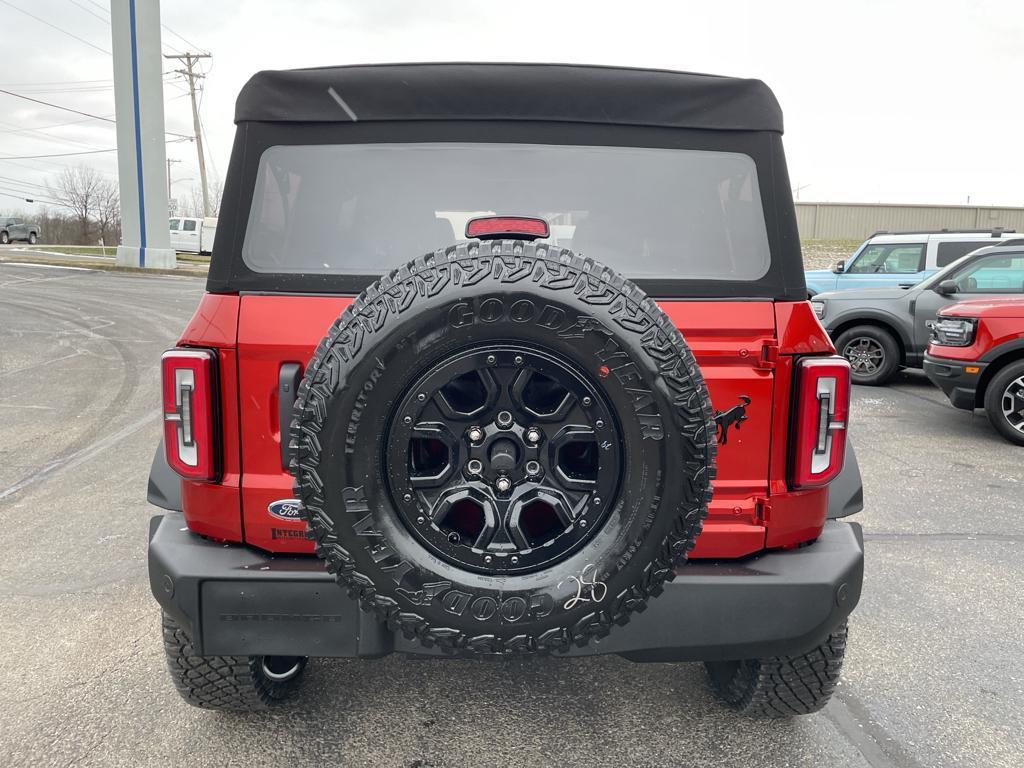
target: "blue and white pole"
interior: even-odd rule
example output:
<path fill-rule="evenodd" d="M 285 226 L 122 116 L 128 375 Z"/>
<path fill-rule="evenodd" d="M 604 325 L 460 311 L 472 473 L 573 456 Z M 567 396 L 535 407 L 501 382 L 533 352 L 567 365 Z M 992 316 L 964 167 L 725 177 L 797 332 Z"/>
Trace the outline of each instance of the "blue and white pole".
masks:
<path fill-rule="evenodd" d="M 111 0 L 111 18 L 120 201 L 122 225 L 122 242 L 117 251 L 118 265 L 166 269 L 176 267 L 176 252 L 170 248 L 169 235 L 165 140 L 159 0 Z"/>

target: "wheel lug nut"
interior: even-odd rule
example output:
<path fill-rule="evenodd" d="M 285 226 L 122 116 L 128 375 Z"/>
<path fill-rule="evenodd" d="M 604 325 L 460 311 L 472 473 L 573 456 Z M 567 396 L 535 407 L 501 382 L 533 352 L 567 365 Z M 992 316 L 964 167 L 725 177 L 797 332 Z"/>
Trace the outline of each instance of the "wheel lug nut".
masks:
<path fill-rule="evenodd" d="M 478 443 L 483 440 L 484 436 L 484 432 L 481 428 L 477 426 L 473 426 L 468 430 L 467 435 L 469 439 L 473 444 Z"/>
<path fill-rule="evenodd" d="M 486 361 L 488 365 L 494 365 L 496 362 L 496 357 L 493 355 L 489 355 L 486 357 Z"/>
<path fill-rule="evenodd" d="M 535 476 L 539 475 L 541 471 L 541 467 L 538 461 L 532 460 L 526 463 L 525 467 L 527 474 L 531 476 Z"/>
<path fill-rule="evenodd" d="M 511 557 L 511 561 L 513 564 L 517 564 L 519 560 L 519 557 L 517 556 L 513 556 Z"/>
<path fill-rule="evenodd" d="M 481 461 L 477 459 L 472 459 L 467 462 L 466 467 L 466 471 L 471 475 L 478 475 L 482 472 L 483 466 Z"/>
<path fill-rule="evenodd" d="M 517 355 L 514 359 L 515 364 L 518 365 L 522 365 L 524 361 L 522 356 Z"/>
<path fill-rule="evenodd" d="M 405 493 L 402 499 L 406 502 L 411 502 L 413 497 L 411 493 Z"/>
<path fill-rule="evenodd" d="M 582 404 L 584 407 L 588 407 L 591 405 L 592 401 L 590 397 L 586 396 L 582 398 Z"/>
<path fill-rule="evenodd" d="M 542 435 L 539 429 L 535 428 L 531 428 L 527 430 L 525 437 L 527 441 L 532 444 L 536 444 L 540 442 Z"/>
<path fill-rule="evenodd" d="M 598 419 L 595 423 L 596 428 L 603 428 L 604 424 L 603 420 Z"/>
<path fill-rule="evenodd" d="M 511 481 L 508 477 L 502 476 L 497 478 L 495 482 L 495 486 L 498 491 L 502 493 L 506 493 L 511 489 L 512 485 Z"/>
<path fill-rule="evenodd" d="M 513 422 L 513 417 L 511 413 L 507 411 L 500 411 L 497 416 L 496 421 L 499 427 L 503 428 L 507 428 L 511 426 Z"/>

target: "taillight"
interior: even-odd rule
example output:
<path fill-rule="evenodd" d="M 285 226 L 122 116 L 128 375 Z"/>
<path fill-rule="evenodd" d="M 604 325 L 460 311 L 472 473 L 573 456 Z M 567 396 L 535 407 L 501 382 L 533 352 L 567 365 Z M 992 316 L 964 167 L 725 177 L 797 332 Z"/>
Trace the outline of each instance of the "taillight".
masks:
<path fill-rule="evenodd" d="M 792 455 L 790 465 L 790 484 L 794 487 L 813 487 L 827 484 L 837 476 L 842 469 L 844 461 L 850 396 L 850 365 L 845 359 L 838 357 L 804 358 L 797 363 L 796 373 L 797 381 Z"/>
<path fill-rule="evenodd" d="M 216 355 L 212 350 L 177 348 L 165 352 L 162 357 L 162 388 L 165 450 L 168 463 L 173 470 L 186 479 L 212 481 L 218 477 L 218 449 L 216 431 Z"/>

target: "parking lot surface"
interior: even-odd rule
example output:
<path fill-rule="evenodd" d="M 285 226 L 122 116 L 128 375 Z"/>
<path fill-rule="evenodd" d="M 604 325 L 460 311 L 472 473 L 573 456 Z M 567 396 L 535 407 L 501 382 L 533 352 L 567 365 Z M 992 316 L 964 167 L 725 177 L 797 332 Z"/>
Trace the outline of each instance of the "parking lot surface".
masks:
<path fill-rule="evenodd" d="M 157 607 L 148 590 L 145 550 L 149 517 L 157 512 L 145 502 L 147 472 L 159 434 L 158 361 L 194 309 L 204 284 L 198 279 L 0 264 L 0 647 L 0 765 L 241 765 L 526 766 L 565 763 L 580 766 L 1020 766 L 1024 760 L 1024 605 L 1019 586 L 1024 576 L 1024 452 L 1000 440 L 983 416 L 957 411 L 917 372 L 902 373 L 888 389 L 855 388 L 852 432 L 865 482 L 866 580 L 862 602 L 851 620 L 850 647 L 839 693 L 822 714 L 790 721 L 750 721 L 722 709 L 710 698 L 700 665 L 636 664 L 614 657 L 587 660 L 423 661 L 392 657 L 377 661 L 322 660 L 311 663 L 297 702 L 266 716 L 208 713 L 183 704 L 165 673 Z"/>

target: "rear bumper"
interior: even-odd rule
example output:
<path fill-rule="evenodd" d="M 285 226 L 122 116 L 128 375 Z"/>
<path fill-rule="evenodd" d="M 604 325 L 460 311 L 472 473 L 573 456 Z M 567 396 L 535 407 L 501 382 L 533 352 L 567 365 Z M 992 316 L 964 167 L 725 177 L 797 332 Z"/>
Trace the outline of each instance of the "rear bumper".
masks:
<path fill-rule="evenodd" d="M 963 361 L 926 355 L 923 364 L 924 370 L 929 379 L 945 393 L 954 407 L 967 410 L 974 410 L 976 406 L 976 395 L 977 387 L 987 364 L 976 361 Z M 965 368 L 969 366 L 977 369 L 977 373 L 966 373 Z"/>
<path fill-rule="evenodd" d="M 566 655 L 619 654 L 638 661 L 690 661 L 753 658 L 806 652 L 822 642 L 852 611 L 860 599 L 863 573 L 863 543 L 860 525 L 829 520 L 817 542 L 799 549 L 767 553 L 737 561 L 694 561 L 683 567 L 655 601 L 623 627 L 616 627 L 607 638 Z M 299 655 L 319 657 L 378 657 L 394 652 L 440 655 L 387 630 L 376 618 L 364 612 L 336 585 L 319 560 L 308 556 L 274 556 L 242 546 L 216 544 L 188 532 L 180 512 L 152 518 L 149 550 L 149 569 L 152 592 L 163 608 L 189 631 L 199 655 Z"/>

